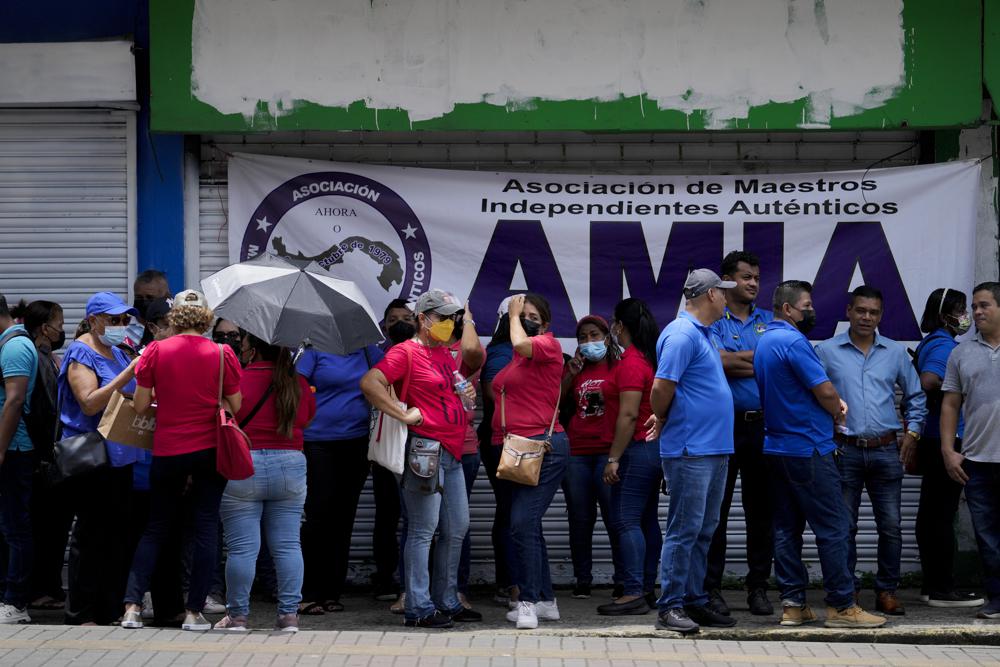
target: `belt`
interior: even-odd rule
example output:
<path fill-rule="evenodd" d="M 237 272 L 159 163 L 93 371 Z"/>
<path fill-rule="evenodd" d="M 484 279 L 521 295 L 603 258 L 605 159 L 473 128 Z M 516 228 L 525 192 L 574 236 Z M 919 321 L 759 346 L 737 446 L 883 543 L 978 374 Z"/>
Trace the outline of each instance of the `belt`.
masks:
<path fill-rule="evenodd" d="M 880 436 L 862 437 L 844 435 L 839 433 L 835 434 L 834 438 L 837 442 L 863 448 L 877 448 L 886 446 L 897 443 L 897 432 L 889 432 Z"/>
<path fill-rule="evenodd" d="M 763 410 L 752 410 L 750 411 L 736 411 L 735 415 L 737 421 L 754 422 L 762 420 L 764 416 Z"/>

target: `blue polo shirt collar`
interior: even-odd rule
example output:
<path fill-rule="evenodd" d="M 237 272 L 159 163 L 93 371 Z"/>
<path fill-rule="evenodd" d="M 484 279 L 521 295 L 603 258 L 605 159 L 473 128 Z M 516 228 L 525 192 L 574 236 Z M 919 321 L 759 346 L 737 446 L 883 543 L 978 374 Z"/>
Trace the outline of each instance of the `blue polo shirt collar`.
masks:
<path fill-rule="evenodd" d="M 703 324 L 695 317 L 685 310 L 680 313 L 680 317 L 684 318 L 692 322 L 695 326 L 701 330 L 703 334 L 708 335 L 709 331 L 709 326 Z"/>
<path fill-rule="evenodd" d="M 860 351 L 850 338 L 849 332 L 845 332 L 838 335 L 833 338 L 833 342 L 837 345 L 842 347 L 845 346 L 851 346 Z M 886 345 L 882 342 L 878 333 L 876 331 L 875 335 L 873 347 L 877 347 L 886 348 Z"/>
<path fill-rule="evenodd" d="M 750 305 L 750 310 L 748 318 L 748 321 L 754 321 L 761 320 L 763 316 L 762 312 L 757 308 L 755 303 Z M 730 309 L 727 304 L 723 316 L 727 319 L 741 321 Z"/>

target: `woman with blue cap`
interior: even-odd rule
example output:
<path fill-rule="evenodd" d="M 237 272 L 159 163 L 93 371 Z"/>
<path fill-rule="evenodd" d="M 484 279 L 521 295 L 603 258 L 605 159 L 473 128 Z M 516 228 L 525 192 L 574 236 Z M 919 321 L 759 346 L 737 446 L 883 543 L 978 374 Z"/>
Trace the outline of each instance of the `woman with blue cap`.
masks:
<path fill-rule="evenodd" d="M 141 450 L 108 441 L 106 445 L 110 465 L 65 482 L 77 513 L 70 545 L 68 599 L 65 617 L 66 624 L 83 625 L 113 624 L 119 616 L 129 568 L 129 557 L 126 544 L 127 526 L 121 524 L 129 517 L 126 510 L 132 488 L 132 464 L 141 456 Z M 138 313 L 112 292 L 100 292 L 89 298 L 85 315 L 90 330 L 74 341 L 67 350 L 58 376 L 59 412 L 63 438 L 95 431 L 114 391 L 132 394 L 135 388 L 134 375 L 135 362 L 117 347 L 124 339 L 127 326 Z"/>

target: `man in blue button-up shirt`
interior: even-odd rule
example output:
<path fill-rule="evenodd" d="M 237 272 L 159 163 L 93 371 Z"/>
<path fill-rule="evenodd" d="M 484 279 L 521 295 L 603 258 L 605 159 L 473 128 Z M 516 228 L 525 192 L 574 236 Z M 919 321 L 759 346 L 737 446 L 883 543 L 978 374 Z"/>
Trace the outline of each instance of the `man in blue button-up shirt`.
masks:
<path fill-rule="evenodd" d="M 772 312 L 756 305 L 760 276 L 759 260 L 754 254 L 744 251 L 732 251 L 724 258 L 721 267 L 723 280 L 735 282 L 736 286 L 726 291 L 726 308 L 722 317 L 711 327 L 712 341 L 718 350 L 733 398 L 734 420 L 734 452 L 729 461 L 727 482 L 720 512 L 719 522 L 709 550 L 705 587 L 710 596 L 710 604 L 718 611 L 728 615 L 729 611 L 719 592 L 726 561 L 728 518 L 737 478 L 741 480 L 741 495 L 746 527 L 746 547 L 748 570 L 746 578 L 747 600 L 750 611 L 756 615 L 773 615 L 773 608 L 766 595 L 767 582 L 770 577 L 773 549 L 770 490 L 766 462 L 763 455 L 764 425 L 759 392 L 753 370 L 754 351 L 769 322 L 773 320 Z"/>
<path fill-rule="evenodd" d="M 816 351 L 833 383 L 849 408 L 844 429 L 839 430 L 835 437 L 839 447 L 838 465 L 841 470 L 843 497 L 852 517 L 849 562 L 852 573 L 856 565 L 856 538 L 862 489 L 866 489 L 872 504 L 878 532 L 878 565 L 875 580 L 876 610 L 893 615 L 903 615 L 905 611 L 895 594 L 899 582 L 902 546 L 901 523 L 901 494 L 904 465 L 915 454 L 916 444 L 926 417 L 926 400 L 917 373 L 905 348 L 900 344 L 875 333 L 884 308 L 881 291 L 869 286 L 861 286 L 853 291 L 847 310 L 850 326 L 848 331 L 818 345 Z M 894 402 L 897 386 L 903 392 L 901 407 L 906 419 L 906 431 L 898 445 L 897 436 L 903 429 Z M 855 578 L 855 588 L 860 589 L 860 580 Z"/>

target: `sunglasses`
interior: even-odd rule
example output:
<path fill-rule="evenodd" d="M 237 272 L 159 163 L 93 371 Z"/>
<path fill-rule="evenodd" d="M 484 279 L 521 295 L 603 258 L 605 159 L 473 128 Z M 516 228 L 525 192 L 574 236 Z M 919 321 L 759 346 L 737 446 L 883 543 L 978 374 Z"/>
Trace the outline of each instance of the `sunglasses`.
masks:
<path fill-rule="evenodd" d="M 212 338 L 215 343 L 228 344 L 239 343 L 242 338 L 240 332 L 221 332 L 213 334 Z"/>
<path fill-rule="evenodd" d="M 115 326 L 121 326 L 128 325 L 131 321 L 131 316 L 127 314 L 116 315 L 112 315 L 104 314 L 107 319 L 108 324 Z"/>

